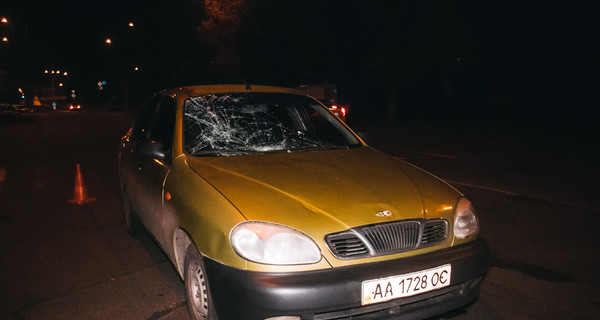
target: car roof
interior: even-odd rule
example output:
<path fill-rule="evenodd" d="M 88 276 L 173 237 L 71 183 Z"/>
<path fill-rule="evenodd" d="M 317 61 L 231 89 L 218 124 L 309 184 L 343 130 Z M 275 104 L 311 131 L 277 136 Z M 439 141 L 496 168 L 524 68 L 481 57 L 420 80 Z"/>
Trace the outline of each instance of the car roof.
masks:
<path fill-rule="evenodd" d="M 263 92 L 286 93 L 306 95 L 302 92 L 294 89 L 281 87 L 260 85 L 232 85 L 209 85 L 187 86 L 165 91 L 165 93 L 178 94 L 182 94 L 190 97 L 210 94 L 231 93 L 254 92 Z"/>

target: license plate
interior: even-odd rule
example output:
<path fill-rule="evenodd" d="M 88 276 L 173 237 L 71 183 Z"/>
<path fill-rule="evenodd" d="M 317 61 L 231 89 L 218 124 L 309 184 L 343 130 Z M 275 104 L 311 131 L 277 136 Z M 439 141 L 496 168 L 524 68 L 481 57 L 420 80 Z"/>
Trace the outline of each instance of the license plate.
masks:
<path fill-rule="evenodd" d="M 411 296 L 449 286 L 451 281 L 451 265 L 447 264 L 439 267 L 407 274 L 378 279 L 363 281 L 362 286 L 362 305 L 365 305 L 382 302 L 398 298 Z"/>

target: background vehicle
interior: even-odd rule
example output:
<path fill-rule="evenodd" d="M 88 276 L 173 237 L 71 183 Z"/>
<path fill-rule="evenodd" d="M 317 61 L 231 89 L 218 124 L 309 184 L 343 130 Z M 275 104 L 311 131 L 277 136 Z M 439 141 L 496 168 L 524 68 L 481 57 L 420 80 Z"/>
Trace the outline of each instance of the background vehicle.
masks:
<path fill-rule="evenodd" d="M 323 84 L 307 84 L 301 85 L 295 88 L 303 92 L 308 95 L 317 99 L 323 103 L 327 108 L 339 118 L 343 121 L 346 121 L 346 117 L 349 109 L 347 105 L 339 105 L 337 97 L 337 86 L 334 84 L 330 84 L 327 83 Z"/>
<path fill-rule="evenodd" d="M 69 104 L 68 106 L 68 110 L 72 112 L 75 112 L 82 111 L 82 109 L 81 104 L 77 104 L 73 103 L 74 104 Z"/>
<path fill-rule="evenodd" d="M 37 120 L 39 115 L 37 109 L 33 107 L 31 107 L 20 105 L 11 105 L 7 104 L 5 105 L 0 105 L 0 118 L 7 120 L 28 120 L 33 121 Z"/>

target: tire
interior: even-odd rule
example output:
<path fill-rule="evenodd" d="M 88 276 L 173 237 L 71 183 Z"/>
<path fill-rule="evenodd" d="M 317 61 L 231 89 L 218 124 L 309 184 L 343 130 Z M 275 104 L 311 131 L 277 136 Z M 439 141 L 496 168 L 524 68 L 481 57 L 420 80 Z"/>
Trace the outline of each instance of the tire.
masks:
<path fill-rule="evenodd" d="M 186 255 L 184 275 L 185 290 L 189 314 L 192 320 L 217 320 L 208 284 L 208 280 L 203 262 L 202 257 L 193 244 L 191 244 L 188 248 Z"/>
<path fill-rule="evenodd" d="M 132 209 L 126 190 L 123 190 L 122 195 L 122 199 L 124 208 L 125 216 L 125 220 L 127 233 L 131 236 L 137 236 L 142 233 L 143 227 L 139 219 Z"/>

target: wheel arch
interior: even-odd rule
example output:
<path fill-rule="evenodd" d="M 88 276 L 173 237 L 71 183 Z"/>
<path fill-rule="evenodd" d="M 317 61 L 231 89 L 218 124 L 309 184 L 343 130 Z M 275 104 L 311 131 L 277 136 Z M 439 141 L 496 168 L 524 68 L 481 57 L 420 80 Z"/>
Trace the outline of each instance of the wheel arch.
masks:
<path fill-rule="evenodd" d="M 191 237 L 186 230 L 182 228 L 178 228 L 174 234 L 174 243 L 175 265 L 177 270 L 180 277 L 184 280 L 185 264 L 187 250 L 190 245 L 195 245 Z"/>

